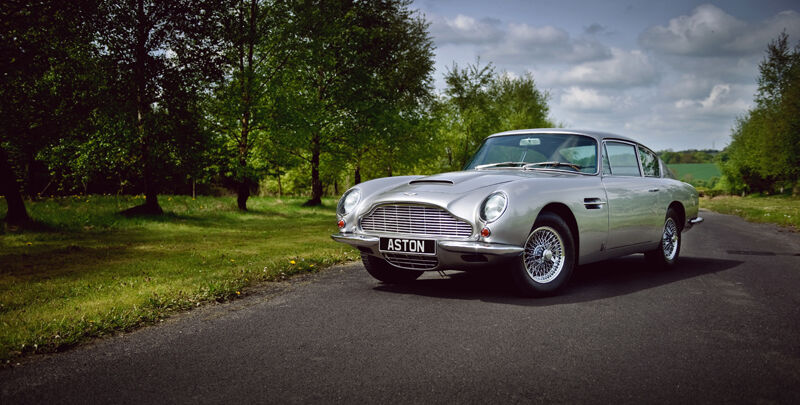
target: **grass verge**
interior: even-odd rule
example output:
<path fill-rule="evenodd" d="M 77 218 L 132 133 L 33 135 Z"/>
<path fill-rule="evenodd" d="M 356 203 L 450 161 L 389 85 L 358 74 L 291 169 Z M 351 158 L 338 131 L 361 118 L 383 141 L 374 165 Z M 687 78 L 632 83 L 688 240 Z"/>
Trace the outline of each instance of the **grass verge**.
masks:
<path fill-rule="evenodd" d="M 787 196 L 770 196 L 753 195 L 745 197 L 729 196 L 719 196 L 711 198 L 705 197 L 700 199 L 700 207 L 724 214 L 738 215 L 749 221 L 767 223 L 772 223 L 793 228 L 795 230 L 800 229 L 800 198 Z"/>
<path fill-rule="evenodd" d="M 26 353 L 49 352 L 74 345 L 89 338 L 132 329 L 144 324 L 155 322 L 172 312 L 198 306 L 204 302 L 227 300 L 241 295 L 244 288 L 261 282 L 281 280 L 298 273 L 313 272 L 323 267 L 357 258 L 354 251 L 331 240 L 329 235 L 335 232 L 335 201 L 326 199 L 324 207 L 309 208 L 301 206 L 305 199 L 251 198 L 248 202 L 249 212 L 239 212 L 232 198 L 160 196 L 160 202 L 165 211 L 164 216 L 127 218 L 117 212 L 143 202 L 140 196 L 99 196 L 91 195 L 47 199 L 27 204 L 28 211 L 39 224 L 38 230 L 16 233 L 0 231 L 0 359 L 4 362 Z M 5 201 L 0 198 L 0 219 L 6 214 Z"/>

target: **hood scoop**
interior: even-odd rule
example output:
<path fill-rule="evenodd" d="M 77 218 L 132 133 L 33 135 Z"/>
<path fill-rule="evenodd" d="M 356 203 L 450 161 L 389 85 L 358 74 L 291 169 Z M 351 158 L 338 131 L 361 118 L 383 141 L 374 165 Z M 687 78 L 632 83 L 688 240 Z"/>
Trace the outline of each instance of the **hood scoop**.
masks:
<path fill-rule="evenodd" d="M 410 181 L 409 184 L 437 184 L 448 185 L 452 185 L 455 183 L 451 180 L 443 179 L 431 179 L 421 178 L 423 179 L 418 179 Z"/>

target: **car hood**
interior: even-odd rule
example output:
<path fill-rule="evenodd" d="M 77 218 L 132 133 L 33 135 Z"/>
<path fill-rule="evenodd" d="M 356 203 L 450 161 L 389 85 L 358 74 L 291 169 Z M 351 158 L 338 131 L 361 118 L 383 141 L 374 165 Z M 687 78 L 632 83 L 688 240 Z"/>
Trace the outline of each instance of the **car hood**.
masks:
<path fill-rule="evenodd" d="M 451 172 L 416 178 L 401 183 L 384 191 L 381 195 L 382 199 L 405 199 L 412 196 L 431 194 L 440 194 L 463 195 L 475 190 L 523 179 L 546 177 L 563 176 L 563 174 L 534 171 L 510 170 L 472 170 L 470 171 Z M 568 173 L 567 176 L 575 176 Z"/>

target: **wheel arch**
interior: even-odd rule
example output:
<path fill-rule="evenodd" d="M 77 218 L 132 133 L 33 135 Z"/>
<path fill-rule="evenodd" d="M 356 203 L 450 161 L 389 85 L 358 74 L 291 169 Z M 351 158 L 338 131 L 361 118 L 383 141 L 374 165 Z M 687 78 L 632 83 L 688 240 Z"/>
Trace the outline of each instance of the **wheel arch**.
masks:
<path fill-rule="evenodd" d="M 580 238 L 578 230 L 577 220 L 569 207 L 562 203 L 549 203 L 542 208 L 537 216 L 536 220 L 531 228 L 531 232 L 533 231 L 535 224 L 544 213 L 552 213 L 562 218 L 566 223 L 569 228 L 575 246 L 574 259 L 576 264 L 578 263 L 580 248 Z"/>
<path fill-rule="evenodd" d="M 668 207 L 668 211 L 671 209 L 675 211 L 679 217 L 678 220 L 678 225 L 681 230 L 685 227 L 686 221 L 686 214 L 685 209 L 682 203 L 678 201 L 672 201 Z"/>

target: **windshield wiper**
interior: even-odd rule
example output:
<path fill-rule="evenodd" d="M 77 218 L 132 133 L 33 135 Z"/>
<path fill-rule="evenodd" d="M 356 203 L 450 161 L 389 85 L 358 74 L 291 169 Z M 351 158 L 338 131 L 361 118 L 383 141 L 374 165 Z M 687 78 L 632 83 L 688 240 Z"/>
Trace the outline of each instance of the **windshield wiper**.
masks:
<path fill-rule="evenodd" d="M 502 162 L 494 163 L 479 165 L 475 166 L 475 169 L 481 169 L 493 167 L 514 166 L 522 166 L 528 164 L 528 162 L 516 162 L 508 161 L 506 162 Z"/>
<path fill-rule="evenodd" d="M 569 167 L 579 172 L 580 172 L 581 166 L 575 164 L 563 162 L 553 161 L 548 161 L 544 162 L 530 163 L 524 165 L 523 169 L 536 168 L 539 166 L 564 166 Z"/>

